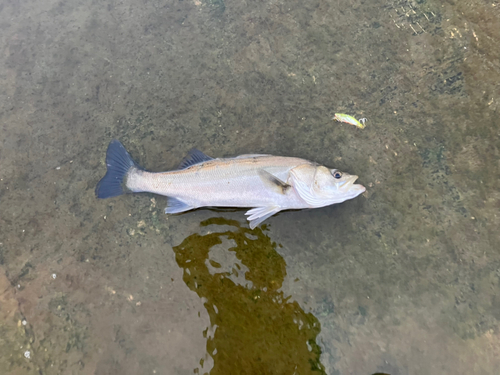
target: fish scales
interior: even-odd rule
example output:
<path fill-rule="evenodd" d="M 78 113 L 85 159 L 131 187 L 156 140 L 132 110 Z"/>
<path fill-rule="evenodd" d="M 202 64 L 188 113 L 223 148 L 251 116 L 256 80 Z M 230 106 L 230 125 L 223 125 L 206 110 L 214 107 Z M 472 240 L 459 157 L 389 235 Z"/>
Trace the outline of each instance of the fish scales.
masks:
<path fill-rule="evenodd" d="M 137 165 L 120 142 L 115 140 L 109 143 L 106 159 L 107 172 L 96 187 L 97 198 L 110 198 L 129 192 L 147 192 L 168 196 L 165 213 L 179 213 L 202 207 L 251 207 L 246 213 L 252 229 L 271 216 L 280 211 L 290 209 L 317 208 L 339 203 L 354 198 L 366 190 L 362 185 L 354 184 L 358 176 L 327 168 L 307 160 L 291 157 L 252 154 L 229 158 L 214 159 L 197 150 L 192 150 L 182 162 L 178 170 L 163 172 L 147 172 Z"/>
<path fill-rule="evenodd" d="M 146 191 L 167 196 L 174 196 L 195 207 L 212 206 L 226 207 L 259 206 L 280 201 L 286 199 L 290 208 L 303 208 L 303 201 L 295 194 L 285 197 L 277 191 L 268 188 L 260 176 L 258 171 L 264 169 L 281 180 L 287 181 L 289 172 L 294 166 L 311 163 L 306 160 L 294 158 L 261 156 L 257 157 L 230 159 L 217 159 L 179 171 L 153 173 L 137 170 L 132 173 L 127 181 L 127 187 L 134 192 Z"/>

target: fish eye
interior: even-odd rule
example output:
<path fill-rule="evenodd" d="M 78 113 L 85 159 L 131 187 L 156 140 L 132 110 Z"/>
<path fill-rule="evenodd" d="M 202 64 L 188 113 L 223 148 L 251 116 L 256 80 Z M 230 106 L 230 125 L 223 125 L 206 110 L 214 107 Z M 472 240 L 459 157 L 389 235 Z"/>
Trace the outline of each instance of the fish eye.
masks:
<path fill-rule="evenodd" d="M 342 172 L 338 171 L 337 171 L 333 173 L 333 177 L 336 179 L 340 179 L 342 176 Z"/>

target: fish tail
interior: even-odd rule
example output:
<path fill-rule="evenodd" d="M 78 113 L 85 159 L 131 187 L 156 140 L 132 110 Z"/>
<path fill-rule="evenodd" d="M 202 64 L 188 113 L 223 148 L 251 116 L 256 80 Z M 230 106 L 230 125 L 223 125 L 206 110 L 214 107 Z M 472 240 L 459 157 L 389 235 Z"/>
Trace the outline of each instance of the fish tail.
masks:
<path fill-rule="evenodd" d="M 109 145 L 107 150 L 106 159 L 107 171 L 104 177 L 100 180 L 95 189 L 96 196 L 101 199 L 113 197 L 121 195 L 127 192 L 126 183 L 126 178 L 129 172 L 133 168 L 140 169 L 123 146 L 118 140 L 112 140 Z"/>

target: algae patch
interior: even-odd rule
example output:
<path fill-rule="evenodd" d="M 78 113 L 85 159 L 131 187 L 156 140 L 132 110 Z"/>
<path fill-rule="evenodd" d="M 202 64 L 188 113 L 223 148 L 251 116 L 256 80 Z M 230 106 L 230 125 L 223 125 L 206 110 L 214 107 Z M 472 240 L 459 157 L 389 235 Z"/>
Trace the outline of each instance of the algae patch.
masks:
<path fill-rule="evenodd" d="M 195 234 L 189 236 L 179 245 L 173 248 L 178 265 L 184 270 L 183 278 L 188 287 L 195 292 L 205 301 L 204 305 L 210 317 L 211 326 L 204 334 L 208 337 L 207 352 L 213 359 L 214 365 L 210 375 L 238 373 L 243 374 L 273 373 L 278 374 L 325 374 L 324 366 L 320 362 L 321 349 L 316 342 L 316 338 L 320 331 L 320 323 L 313 314 L 304 312 L 297 302 L 290 302 L 280 289 L 286 273 L 286 265 L 284 259 L 276 252 L 276 244 L 259 228 L 252 230 L 242 227 L 237 221 L 220 218 L 212 218 L 201 223 L 202 227 L 217 225 L 225 227 L 219 232 L 209 232 L 205 235 Z M 237 285 L 230 279 L 232 271 L 211 273 L 207 265 L 210 251 L 213 247 L 221 244 L 225 238 L 235 245 L 226 250 L 234 252 L 239 261 L 248 268 L 244 278 L 252 282 L 252 286 Z M 236 228 L 228 231 L 227 225 Z"/>

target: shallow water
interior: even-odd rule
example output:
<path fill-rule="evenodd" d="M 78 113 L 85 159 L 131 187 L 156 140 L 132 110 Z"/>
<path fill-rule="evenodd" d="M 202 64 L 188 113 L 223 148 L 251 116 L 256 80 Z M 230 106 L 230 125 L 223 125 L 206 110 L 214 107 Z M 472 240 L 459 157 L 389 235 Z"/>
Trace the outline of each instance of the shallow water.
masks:
<path fill-rule="evenodd" d="M 375 374 L 494 374 L 500 366 L 500 316 L 499 153 L 500 3 L 472 1 L 277 1 L 253 2 L 217 0 L 151 1 L 46 1 L 0 3 L 0 307 L 0 373 L 5 374 Z M 104 158 L 107 145 L 113 137 L 121 140 L 138 163 L 153 171 L 174 168 L 192 146 L 216 157 L 258 152 L 301 157 L 357 175 L 368 192 L 352 201 L 320 209 L 279 213 L 254 230 L 248 229 L 243 210 L 198 210 L 175 216 L 164 216 L 165 198 L 146 194 L 97 201 L 93 189 L 105 172 Z M 364 130 L 331 121 L 335 111 L 369 119 Z"/>

